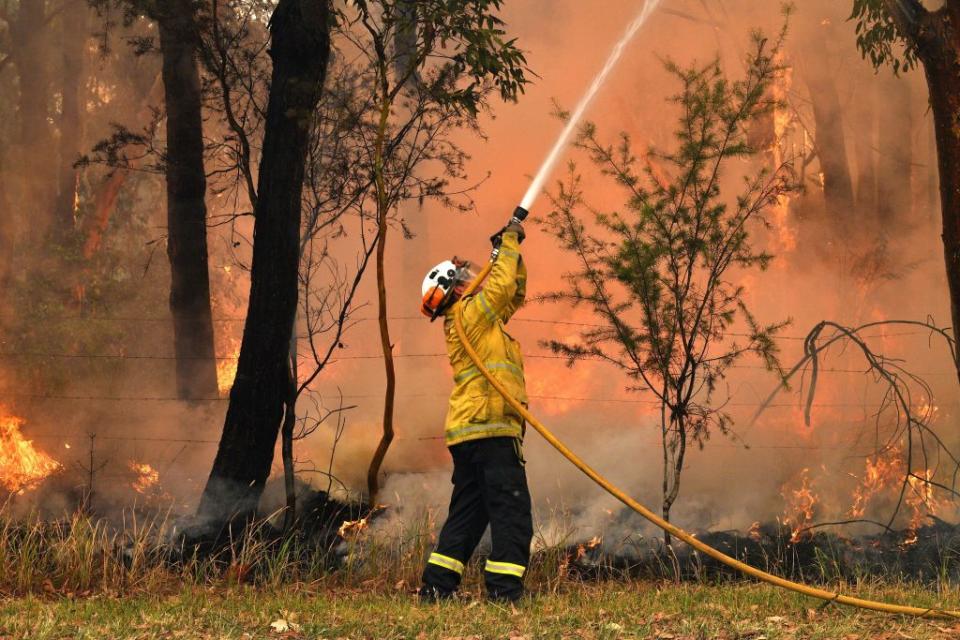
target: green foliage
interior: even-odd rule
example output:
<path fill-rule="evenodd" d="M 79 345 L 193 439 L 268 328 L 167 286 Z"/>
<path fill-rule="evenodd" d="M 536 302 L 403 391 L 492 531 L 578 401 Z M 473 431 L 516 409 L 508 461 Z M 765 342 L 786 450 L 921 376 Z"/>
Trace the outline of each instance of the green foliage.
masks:
<path fill-rule="evenodd" d="M 143 345 L 155 343 L 156 323 L 134 323 L 123 320 L 125 316 L 164 318 L 167 312 L 162 297 L 150 294 L 162 289 L 168 276 L 161 268 L 148 269 L 159 245 L 144 241 L 152 235 L 150 210 L 137 206 L 140 199 L 160 198 L 161 186 L 154 175 L 142 174 L 131 177 L 129 186 L 120 195 L 117 210 L 103 233 L 99 250 L 85 256 L 83 245 L 87 237 L 84 233 L 70 233 L 47 241 L 44 251 L 38 254 L 34 244 L 25 242 L 15 246 L 13 260 L 20 267 L 13 273 L 6 293 L 14 313 L 0 317 L 0 325 L 4 338 L 2 350 L 17 373 L 9 381 L 14 392 L 57 393 L 106 377 L 117 376 L 121 366 L 143 371 L 143 363 L 102 356 L 155 351 Z M 92 185 L 81 180 L 77 212 L 79 228 L 86 230 L 95 213 Z"/>
<path fill-rule="evenodd" d="M 504 0 L 424 0 L 415 3 L 416 22 L 413 52 L 391 52 L 388 45 L 397 30 L 403 29 L 402 0 L 360 1 L 355 3 L 359 15 L 355 18 L 344 12 L 340 13 L 341 22 L 348 26 L 357 20 L 365 26 L 372 38 L 372 52 L 389 68 L 391 59 L 399 54 L 411 56 L 410 75 L 432 70 L 432 80 L 423 88 L 440 105 L 475 116 L 484 104 L 491 86 L 504 101 L 515 101 L 524 91 L 529 71 L 524 53 L 516 46 L 516 39 L 507 39 L 504 22 L 498 17 Z M 404 86 L 409 78 L 396 78 L 395 89 Z"/>
<path fill-rule="evenodd" d="M 876 69 L 889 64 L 898 75 L 900 71 L 907 71 L 916 67 L 918 60 L 917 41 L 903 33 L 897 22 L 887 8 L 884 0 L 854 0 L 850 20 L 856 20 L 857 46 L 864 58 L 868 58 Z M 900 3 L 901 10 L 905 12 L 911 11 L 914 0 Z"/>
<path fill-rule="evenodd" d="M 614 364 L 625 372 L 639 390 L 651 391 L 662 404 L 665 471 L 665 510 L 676 496 L 688 437 L 701 446 L 714 426 L 727 433 L 731 418 L 712 406 L 713 395 L 731 365 L 748 353 L 760 357 L 770 369 L 778 369 L 775 335 L 785 322 L 761 325 L 742 302 L 743 287 L 731 281 L 732 272 L 766 268 L 773 256 L 754 247 L 752 232 L 765 224 L 764 212 L 796 187 L 790 164 L 760 170 L 744 179 L 744 188 L 734 199 L 722 197 L 721 178 L 730 161 L 752 158 L 758 151 L 748 144 L 747 126 L 778 106 L 769 96 L 771 85 L 782 69 L 775 60 L 784 36 L 772 47 L 761 34 L 755 34 L 744 80 L 730 81 L 717 62 L 685 69 L 670 61 L 665 65 L 682 87 L 670 100 L 680 111 L 674 152 L 651 151 L 639 159 L 628 135 L 622 133 L 618 145 L 603 144 L 593 124 L 584 127 L 577 146 L 586 151 L 600 171 L 624 188 L 628 197 L 624 212 L 595 213 L 596 228 L 589 229 L 576 213 L 585 204 L 578 175 L 562 186 L 544 226 L 577 261 L 578 269 L 566 275 L 567 288 L 546 298 L 589 307 L 603 324 L 582 333 L 577 343 L 549 342 L 549 346 L 573 360 L 592 356 Z M 740 342 L 730 331 L 739 322 L 746 330 Z"/>

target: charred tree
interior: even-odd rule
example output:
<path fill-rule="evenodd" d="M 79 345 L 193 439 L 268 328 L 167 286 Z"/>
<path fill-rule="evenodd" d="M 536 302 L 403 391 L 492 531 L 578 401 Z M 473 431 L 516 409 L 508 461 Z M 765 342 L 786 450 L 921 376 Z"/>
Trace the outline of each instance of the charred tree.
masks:
<path fill-rule="evenodd" d="M 856 207 L 859 220 L 875 220 L 877 215 L 877 189 L 876 158 L 876 110 L 877 90 L 875 78 L 861 80 L 854 98 L 853 115 L 855 119 L 854 148 L 857 168 L 855 184 L 856 188 Z"/>
<path fill-rule="evenodd" d="M 323 89 L 330 52 L 330 7 L 326 1 L 306 0 L 280 0 L 270 21 L 273 67 L 256 204 L 250 297 L 237 370 L 219 448 L 197 513 L 202 519 L 217 526 L 253 514 L 270 471 L 290 383 L 287 359 L 298 299 L 298 279 L 302 191 L 307 147 L 313 114 Z"/>
<path fill-rule="evenodd" d="M 206 181 L 201 106 L 201 87 L 197 61 L 199 42 L 197 3 L 193 0 L 171 0 L 155 4 L 150 14 L 158 24 L 167 117 L 166 173 L 168 225 L 167 251 L 171 270 L 170 309 L 173 321 L 176 362 L 177 396 L 185 400 L 215 397 L 218 393 L 210 296 L 206 223 Z"/>
<path fill-rule="evenodd" d="M 14 244 L 14 232 L 15 226 L 12 218 L 7 191 L 7 174 L 5 170 L 5 158 L 0 154 L 0 301 L 2 301 L 8 289 L 12 266 L 12 248 Z"/>
<path fill-rule="evenodd" d="M 58 192 L 55 210 L 55 229 L 66 234 L 74 229 L 78 173 L 74 165 L 80 155 L 80 147 L 83 135 L 82 102 L 85 44 L 88 33 L 88 8 L 85 0 L 69 0 L 63 7 L 61 19 L 61 49 L 62 53 L 61 72 L 61 107 L 60 122 Z"/>
<path fill-rule="evenodd" d="M 953 1 L 935 14 L 925 14 L 928 27 L 916 29 L 916 37 L 921 44 L 919 49 L 924 65 L 935 124 L 940 185 L 941 214 L 945 264 L 950 298 L 951 315 L 955 342 L 960 338 L 960 2 Z"/>
<path fill-rule="evenodd" d="M 911 220 L 912 202 L 911 184 L 912 170 L 912 135 L 911 94 L 909 82 L 904 78 L 899 78 L 888 72 L 884 72 L 880 85 L 882 98 L 882 107 L 879 111 L 877 194 L 877 213 L 880 225 L 889 230 L 892 223 L 905 223 Z"/>
<path fill-rule="evenodd" d="M 853 190 L 845 140 L 843 111 L 835 82 L 830 69 L 830 59 L 827 53 L 827 38 L 824 32 L 825 25 L 818 23 L 807 28 L 809 47 L 804 57 L 801 71 L 809 91 L 814 115 L 815 137 L 814 143 L 823 176 L 823 189 L 826 212 L 833 223 L 848 222 L 853 212 Z"/>
<path fill-rule="evenodd" d="M 22 222 L 32 239 L 39 241 L 38 233 L 47 227 L 56 183 L 53 133 L 49 124 L 50 76 L 47 61 L 48 35 L 47 31 L 48 21 L 44 0 L 21 0 L 16 17 L 10 28 L 12 44 L 11 55 L 18 72 L 19 90 L 18 114 L 19 120 L 18 163 L 22 186 L 21 201 L 28 204 L 30 212 L 24 212 Z"/>
<path fill-rule="evenodd" d="M 939 179 L 936 129 L 934 123 L 931 121 L 924 126 L 928 130 L 925 136 L 926 140 L 926 156 L 925 161 L 928 167 L 927 172 L 926 198 L 927 214 L 928 220 L 933 221 L 940 217 Z"/>

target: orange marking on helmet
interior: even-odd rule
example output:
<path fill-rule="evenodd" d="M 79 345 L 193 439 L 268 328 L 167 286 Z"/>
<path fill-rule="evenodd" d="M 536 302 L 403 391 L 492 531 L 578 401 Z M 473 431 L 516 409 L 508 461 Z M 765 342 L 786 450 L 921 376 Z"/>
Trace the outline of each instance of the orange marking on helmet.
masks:
<path fill-rule="evenodd" d="M 438 307 L 444 299 L 445 293 L 440 286 L 435 286 L 424 295 L 422 304 L 421 311 L 426 317 L 432 317 Z"/>

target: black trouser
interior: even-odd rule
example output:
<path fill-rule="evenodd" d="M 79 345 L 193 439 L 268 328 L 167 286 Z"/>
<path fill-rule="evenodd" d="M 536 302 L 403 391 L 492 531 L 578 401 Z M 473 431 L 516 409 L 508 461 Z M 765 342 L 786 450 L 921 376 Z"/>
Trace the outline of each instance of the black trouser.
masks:
<path fill-rule="evenodd" d="M 496 599 L 517 599 L 523 594 L 522 577 L 528 562 L 532 532 L 531 502 L 518 439 L 499 437 L 470 441 L 449 447 L 455 464 L 452 479 L 454 485 L 448 516 L 440 534 L 436 550 L 430 557 L 423 574 L 423 586 L 440 596 L 451 595 L 458 588 L 465 564 L 473 553 L 489 522 L 491 529 L 492 549 L 484 571 L 488 597 Z"/>

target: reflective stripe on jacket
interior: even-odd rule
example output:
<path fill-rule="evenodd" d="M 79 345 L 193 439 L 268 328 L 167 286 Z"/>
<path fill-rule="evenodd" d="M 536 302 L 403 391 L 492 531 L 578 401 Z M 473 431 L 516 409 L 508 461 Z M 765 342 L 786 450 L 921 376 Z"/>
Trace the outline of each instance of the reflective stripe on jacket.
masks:
<path fill-rule="evenodd" d="M 450 398 L 445 425 L 445 441 L 448 446 L 471 440 L 493 437 L 523 438 L 523 421 L 481 374 L 467 354 L 460 341 L 453 323 L 456 306 L 463 306 L 463 321 L 466 334 L 487 368 L 521 404 L 527 404 L 522 358 L 519 343 L 505 331 L 504 325 L 524 301 L 527 273 L 520 255 L 518 236 L 512 232 L 503 234 L 500 253 L 480 292 L 458 302 L 445 313 L 445 328 L 447 351 L 453 369 L 455 386 Z"/>

